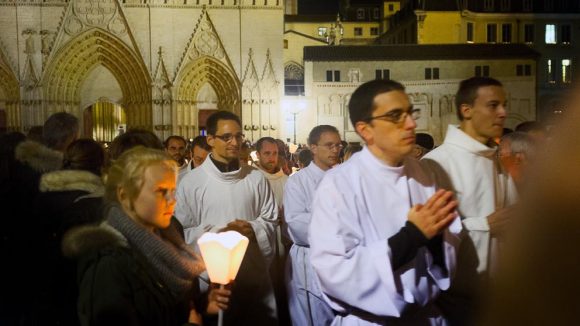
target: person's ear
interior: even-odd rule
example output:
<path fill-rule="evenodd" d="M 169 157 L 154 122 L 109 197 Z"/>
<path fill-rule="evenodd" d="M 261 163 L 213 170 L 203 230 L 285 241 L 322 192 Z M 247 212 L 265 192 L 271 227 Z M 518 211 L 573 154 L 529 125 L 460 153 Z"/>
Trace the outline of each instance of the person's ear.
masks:
<path fill-rule="evenodd" d="M 122 186 L 118 186 L 117 189 L 116 194 L 117 192 L 117 198 L 122 208 L 126 211 L 132 211 L 133 207 L 132 208 L 132 203 L 129 197 L 127 190 Z"/>
<path fill-rule="evenodd" d="M 473 112 L 472 107 L 471 105 L 466 104 L 462 104 L 460 107 L 460 112 L 464 120 L 470 120 L 472 117 Z"/>
<path fill-rule="evenodd" d="M 368 144 L 370 140 L 374 139 L 373 138 L 372 128 L 369 123 L 361 121 L 357 121 L 355 125 L 355 129 L 358 135 Z"/>

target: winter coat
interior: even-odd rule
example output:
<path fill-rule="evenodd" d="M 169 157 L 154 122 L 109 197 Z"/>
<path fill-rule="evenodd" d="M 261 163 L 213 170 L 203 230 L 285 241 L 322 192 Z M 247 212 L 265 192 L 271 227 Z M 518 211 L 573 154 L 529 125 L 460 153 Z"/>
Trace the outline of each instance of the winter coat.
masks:
<path fill-rule="evenodd" d="M 38 248 L 35 242 L 30 240 L 35 238 L 31 233 L 33 207 L 33 202 L 39 191 L 39 184 L 40 176 L 44 173 L 60 169 L 62 165 L 63 154 L 34 141 L 24 141 L 15 148 L 15 163 L 7 185 L 2 185 L 6 192 L 0 199 L 0 207 L 2 207 L 2 217 L 3 225 L 0 229 L 1 237 L 0 254 L 4 261 L 0 278 L 0 301 L 2 305 L 0 312 L 0 323 L 7 319 L 9 323 L 28 324 L 21 319 L 28 318 L 31 313 L 30 308 L 31 294 L 36 291 L 34 279 L 43 280 L 38 271 L 45 267 L 40 265 L 35 260 L 39 258 Z"/>
<path fill-rule="evenodd" d="M 78 270 L 79 290 L 78 309 L 81 325 L 132 325 L 147 326 L 168 325 L 166 326 L 187 324 L 189 309 L 189 302 L 178 302 L 163 283 L 145 257 L 130 248 L 125 238 L 117 231 L 106 224 L 99 227 L 83 227 L 73 229 L 65 238 L 63 242 L 63 250 L 66 256 L 78 258 Z"/>
<path fill-rule="evenodd" d="M 39 188 L 40 192 L 34 201 L 33 205 L 34 209 L 30 226 L 30 241 L 35 244 L 37 256 L 36 262 L 43 266 L 43 277 L 39 281 L 33 294 L 36 299 L 30 310 L 35 319 L 42 324 L 56 324 L 79 325 L 76 309 L 76 301 L 78 294 L 78 290 L 76 282 L 76 262 L 63 257 L 61 253 L 61 242 L 64 233 L 74 226 L 79 225 L 100 223 L 104 217 L 102 207 L 104 186 L 100 177 L 88 171 L 76 170 L 61 170 L 46 173 L 41 176 Z"/>

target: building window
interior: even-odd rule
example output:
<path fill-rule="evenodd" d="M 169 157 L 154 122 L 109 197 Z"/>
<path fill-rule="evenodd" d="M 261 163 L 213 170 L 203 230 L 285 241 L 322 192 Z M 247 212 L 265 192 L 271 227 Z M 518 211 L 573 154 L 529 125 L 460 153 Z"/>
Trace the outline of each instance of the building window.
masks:
<path fill-rule="evenodd" d="M 467 42 L 469 43 L 473 43 L 474 41 L 474 27 L 473 23 L 469 22 L 467 24 Z"/>
<path fill-rule="evenodd" d="M 284 39 L 283 43 L 284 47 L 284 49 L 288 49 L 288 40 Z"/>
<path fill-rule="evenodd" d="M 428 80 L 435 79 L 439 79 L 439 68 L 425 68 L 425 79 Z"/>
<path fill-rule="evenodd" d="M 487 11 L 493 11 L 494 9 L 494 0 L 484 0 L 484 10 Z"/>
<path fill-rule="evenodd" d="M 571 83 L 571 60 L 569 59 L 564 59 L 561 62 L 562 83 Z"/>
<path fill-rule="evenodd" d="M 519 76 L 531 76 L 531 65 L 527 64 L 525 65 L 516 65 L 516 75 Z"/>
<path fill-rule="evenodd" d="M 512 25 L 510 24 L 502 24 L 502 43 L 511 43 L 512 39 Z"/>
<path fill-rule="evenodd" d="M 373 11 L 373 19 L 378 19 L 376 20 L 380 19 L 380 12 L 378 8 L 374 8 Z"/>
<path fill-rule="evenodd" d="M 326 73 L 326 81 L 329 82 L 339 82 L 340 80 L 340 71 L 338 70 L 327 70 Z"/>
<path fill-rule="evenodd" d="M 556 81 L 556 73 L 553 60 L 549 59 L 547 61 L 547 82 L 551 84 L 554 84 Z"/>
<path fill-rule="evenodd" d="M 370 30 L 370 34 L 374 36 L 378 35 L 379 33 L 379 29 L 376 27 L 371 27 Z"/>
<path fill-rule="evenodd" d="M 545 43 L 548 44 L 556 44 L 556 25 L 552 24 L 547 24 L 545 27 Z"/>
<path fill-rule="evenodd" d="M 552 11 L 554 8 L 554 1 L 552 0 L 544 0 L 544 10 L 547 11 Z"/>
<path fill-rule="evenodd" d="M 488 65 L 485 65 L 481 66 L 475 66 L 475 70 L 474 72 L 476 77 L 489 77 L 490 68 Z"/>
<path fill-rule="evenodd" d="M 524 42 L 529 44 L 534 43 L 534 37 L 535 39 L 534 31 L 535 33 L 534 25 L 532 24 L 525 24 L 524 27 Z"/>
<path fill-rule="evenodd" d="M 571 42 L 571 26 L 569 25 L 561 25 L 560 29 L 561 31 L 560 40 L 562 44 L 570 44 Z"/>
<path fill-rule="evenodd" d="M 354 35 L 357 36 L 361 36 L 363 35 L 363 31 L 362 27 L 354 27 Z"/>
<path fill-rule="evenodd" d="M 365 19 L 365 10 L 361 8 L 360 8 L 358 9 L 357 10 L 356 15 L 357 19 Z"/>
<path fill-rule="evenodd" d="M 326 27 L 319 27 L 318 30 L 318 36 L 321 37 L 326 37 L 327 29 Z"/>
<path fill-rule="evenodd" d="M 394 5 L 393 4 L 389 4 L 388 6 L 388 10 L 389 12 L 393 12 L 394 10 Z"/>
<path fill-rule="evenodd" d="M 293 62 L 288 64 L 284 68 L 284 91 L 285 95 L 289 96 L 293 96 L 304 95 L 304 71 L 303 67 Z"/>
<path fill-rule="evenodd" d="M 510 11 L 511 7 L 510 0 L 501 0 L 500 4 L 501 10 L 502 11 Z"/>
<path fill-rule="evenodd" d="M 533 9 L 533 0 L 523 0 L 523 10 L 527 12 L 532 11 Z"/>
<path fill-rule="evenodd" d="M 376 70 L 375 71 L 375 75 L 376 79 L 380 79 L 389 80 L 390 78 L 390 70 L 388 69 L 378 69 Z"/>
<path fill-rule="evenodd" d="M 496 43 L 497 41 L 497 25 L 495 24 L 488 24 L 487 27 L 487 42 L 490 43 Z"/>

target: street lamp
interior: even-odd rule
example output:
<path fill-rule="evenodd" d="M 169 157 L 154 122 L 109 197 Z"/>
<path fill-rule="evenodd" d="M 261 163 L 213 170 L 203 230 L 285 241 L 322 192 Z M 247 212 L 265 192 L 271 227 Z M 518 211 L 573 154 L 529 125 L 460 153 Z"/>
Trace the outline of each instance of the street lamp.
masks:
<path fill-rule="evenodd" d="M 296 139 L 297 133 L 296 116 L 307 109 L 307 100 L 301 96 L 297 96 L 299 97 L 285 99 L 283 103 L 283 107 L 293 116 L 293 143 L 296 144 L 298 140 Z"/>

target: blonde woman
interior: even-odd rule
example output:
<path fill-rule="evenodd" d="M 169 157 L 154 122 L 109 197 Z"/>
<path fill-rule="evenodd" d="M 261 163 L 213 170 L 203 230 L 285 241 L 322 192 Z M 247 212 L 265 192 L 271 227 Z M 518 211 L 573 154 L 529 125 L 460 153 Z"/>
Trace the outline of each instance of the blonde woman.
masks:
<path fill-rule="evenodd" d="M 226 309 L 229 294 L 229 290 L 213 290 L 209 305 L 206 297 L 197 293 L 197 277 L 204 269 L 203 263 L 185 243 L 179 230 L 171 221 L 175 202 L 175 191 L 177 172 L 176 162 L 162 151 L 140 147 L 136 147 L 122 154 L 110 167 L 105 184 L 105 198 L 110 204 L 105 222 L 99 227 L 86 227 L 72 231 L 64 240 L 65 254 L 79 258 L 78 277 L 80 281 L 78 311 L 81 325 L 161 325 L 202 324 L 200 312 L 217 313 L 219 308 Z"/>

